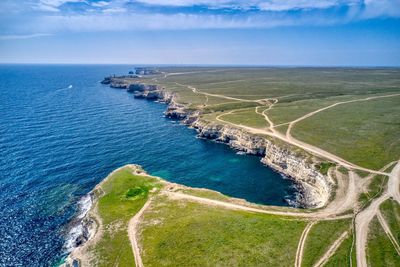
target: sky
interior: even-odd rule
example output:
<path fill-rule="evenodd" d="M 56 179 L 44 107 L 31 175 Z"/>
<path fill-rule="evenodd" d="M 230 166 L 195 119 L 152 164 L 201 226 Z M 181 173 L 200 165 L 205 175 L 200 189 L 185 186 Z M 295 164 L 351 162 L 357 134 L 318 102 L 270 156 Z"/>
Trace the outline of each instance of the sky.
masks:
<path fill-rule="evenodd" d="M 231 0 L 0 0 L 0 63 L 134 64 L 231 65 L 322 66 L 400 66 L 400 0 L 249 0 L 245 1 Z"/>

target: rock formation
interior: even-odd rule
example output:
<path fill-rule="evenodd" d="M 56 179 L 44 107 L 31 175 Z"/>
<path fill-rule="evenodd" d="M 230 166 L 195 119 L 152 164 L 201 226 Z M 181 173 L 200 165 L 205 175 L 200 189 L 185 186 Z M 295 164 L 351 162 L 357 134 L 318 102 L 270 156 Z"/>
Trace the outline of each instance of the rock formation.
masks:
<path fill-rule="evenodd" d="M 196 111 L 190 110 L 184 105 L 177 102 L 176 95 L 157 85 L 139 83 L 125 84 L 120 84 L 118 79 L 111 78 L 110 85 L 118 84 L 119 88 L 127 88 L 129 92 L 134 93 L 135 97 L 166 102 L 168 105 L 165 115 L 170 118 L 182 120 L 182 122 L 196 129 L 199 137 L 205 138 L 224 143 L 237 150 L 250 154 L 256 155 L 261 157 L 261 162 L 279 172 L 292 179 L 296 184 L 300 194 L 298 201 L 301 206 L 309 208 L 318 208 L 327 205 L 334 182 L 330 177 L 319 172 L 316 166 L 318 159 L 303 151 L 299 153 L 296 148 L 283 142 L 252 134 L 240 128 L 215 122 L 208 122 L 201 119 L 201 111 Z"/>

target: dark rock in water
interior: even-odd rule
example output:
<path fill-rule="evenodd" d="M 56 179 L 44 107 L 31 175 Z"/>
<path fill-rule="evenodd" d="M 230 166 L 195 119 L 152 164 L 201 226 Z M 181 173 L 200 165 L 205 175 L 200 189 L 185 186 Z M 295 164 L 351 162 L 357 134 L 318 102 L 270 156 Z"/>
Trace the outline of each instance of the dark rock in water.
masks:
<path fill-rule="evenodd" d="M 135 93 L 134 91 L 134 97 L 137 98 L 144 98 L 145 97 L 143 93 L 141 92 L 136 91 Z"/>
<path fill-rule="evenodd" d="M 159 86 L 157 85 L 153 85 L 138 83 L 133 83 L 128 86 L 128 92 L 137 92 L 137 91 L 141 92 L 148 91 L 152 91 L 159 90 Z"/>
<path fill-rule="evenodd" d="M 112 80 L 112 78 L 110 77 L 106 77 L 103 79 L 104 80 L 100 82 L 103 84 L 110 84 Z"/>
<path fill-rule="evenodd" d="M 111 82 L 110 87 L 112 88 L 123 89 L 127 89 L 128 85 L 124 83 L 118 82 Z"/>
<path fill-rule="evenodd" d="M 156 100 L 159 99 L 159 93 L 156 91 L 149 91 L 146 96 L 146 99 L 152 100 Z"/>

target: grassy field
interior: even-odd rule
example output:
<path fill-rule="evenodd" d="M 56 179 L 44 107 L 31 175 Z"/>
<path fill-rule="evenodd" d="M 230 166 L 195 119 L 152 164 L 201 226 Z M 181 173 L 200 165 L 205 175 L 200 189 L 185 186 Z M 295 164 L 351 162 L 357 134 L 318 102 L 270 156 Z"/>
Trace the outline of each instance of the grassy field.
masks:
<path fill-rule="evenodd" d="M 144 248 L 143 259 L 145 266 L 289 266 L 293 265 L 298 241 L 307 222 L 277 216 L 256 214 L 248 212 L 228 210 L 191 202 L 177 201 L 160 197 L 150 211 L 146 212 L 141 227 L 141 242 Z"/>
<path fill-rule="evenodd" d="M 248 112 L 238 111 L 222 117 L 234 123 L 257 128 L 265 127 L 261 115 L 250 111 L 252 107 L 263 105 L 256 102 L 245 102 L 266 99 L 275 99 L 279 101 L 266 113 L 275 125 L 284 124 L 275 129 L 282 133 L 286 133 L 288 123 L 308 113 L 341 101 L 353 100 L 373 96 L 400 93 L 400 69 L 396 68 L 275 68 L 250 67 L 246 68 L 222 67 L 160 67 L 163 74 L 137 79 L 149 83 L 156 83 L 177 94 L 179 102 L 186 104 L 192 109 L 200 109 L 204 116 L 219 112 L 224 113 L 241 109 L 249 108 Z M 294 137 L 328 151 L 360 166 L 378 170 L 389 162 L 397 159 L 400 152 L 400 96 L 373 100 L 365 102 L 355 102 L 342 105 L 323 111 L 300 122 L 294 126 L 292 133 Z M 215 116 L 210 115 L 206 119 L 215 121 Z M 227 99 L 220 96 L 231 97 L 236 99 Z M 206 96 L 201 93 L 214 94 Z"/>
<path fill-rule="evenodd" d="M 236 124 L 240 124 L 251 127 L 258 128 L 264 128 L 268 126 L 268 124 L 265 119 L 261 114 L 256 113 L 255 108 L 248 108 L 250 109 L 239 110 L 232 113 L 221 116 L 220 118 L 224 121 L 230 122 Z"/>
<path fill-rule="evenodd" d="M 303 99 L 319 99 L 333 96 L 352 95 L 361 95 L 388 92 L 392 92 L 398 90 L 400 79 L 398 69 L 371 69 L 341 68 L 224 68 L 204 69 L 200 68 L 195 72 L 191 72 L 183 68 L 171 68 L 165 71 L 174 72 L 185 72 L 188 74 L 180 75 L 172 75 L 167 77 L 164 82 L 168 83 L 175 82 L 193 86 L 204 92 L 248 99 L 275 98 L 280 97 L 282 102 L 290 102 Z"/>
<path fill-rule="evenodd" d="M 336 239 L 345 231 L 350 231 L 351 219 L 345 219 L 347 220 L 327 221 L 318 222 L 318 223 L 312 227 L 306 240 L 303 260 L 302 262 L 303 266 L 313 266 L 324 254 L 329 248 Z"/>
<path fill-rule="evenodd" d="M 381 204 L 380 209 L 382 214 L 390 228 L 392 233 L 397 240 L 398 243 L 400 243 L 400 204 L 395 201 L 391 199 L 389 199 L 385 201 L 385 202 Z"/>
<path fill-rule="evenodd" d="M 98 200 L 98 213 L 101 219 L 103 226 L 103 232 L 100 240 L 94 246 L 90 247 L 89 251 L 94 257 L 92 260 L 92 266 L 134 266 L 133 254 L 127 233 L 127 226 L 129 219 L 137 213 L 147 200 L 149 192 L 152 188 L 159 188 L 161 184 L 157 179 L 132 174 L 131 170 L 127 166 L 112 175 L 102 184 L 101 189 L 105 194 Z"/>
<path fill-rule="evenodd" d="M 134 266 L 135 262 L 131 244 L 127 232 L 129 220 L 142 208 L 151 195 L 152 199 L 151 205 L 146 209 L 140 220 L 137 235 L 139 240 L 140 254 L 145 266 L 293 266 L 300 237 L 309 221 L 305 218 L 266 214 L 220 207 L 214 204 L 206 204 L 174 197 L 174 192 L 266 210 L 288 211 L 289 208 L 270 207 L 248 203 L 242 200 L 234 199 L 212 190 L 198 189 L 168 183 L 156 177 L 133 173 L 131 167 L 126 166 L 113 173 L 94 190 L 99 199 L 91 212 L 95 210 L 101 226 L 96 236 L 86 248 L 91 266 Z M 313 266 L 341 234 L 348 230 L 349 234 L 332 257 L 327 262 L 326 266 L 348 266 L 351 258 L 355 266 L 354 256 L 351 252 L 353 237 L 351 226 L 352 218 L 348 219 L 321 221 L 312 227 L 306 239 L 302 261 L 302 266 Z M 369 263 L 373 266 L 396 266 L 399 257 L 376 219 L 371 224 L 367 251 Z M 380 209 L 397 239 L 399 239 L 400 206 L 391 199 L 381 205 Z M 290 209 L 291 213 L 302 210 Z"/>
<path fill-rule="evenodd" d="M 369 266 L 378 267 L 392 267 L 399 266 L 400 258 L 392 244 L 379 223 L 378 219 L 375 217 L 371 223 L 369 233 L 369 237 L 367 251 L 367 258 Z"/>
<path fill-rule="evenodd" d="M 327 262 L 324 266 L 331 267 L 345 267 L 350 266 L 350 261 L 352 262 L 352 266 L 356 266 L 355 255 L 355 249 L 351 250 L 353 241 L 353 236 L 351 232 L 350 234 L 342 243 L 339 247 L 336 252 Z"/>
<path fill-rule="evenodd" d="M 224 68 L 169 67 L 160 69 L 164 74 L 133 80 L 162 86 L 177 96 L 177 101 L 201 112 L 201 120 L 211 123 L 221 124 L 217 117 L 227 122 L 257 129 L 257 133 L 283 147 L 291 150 L 315 165 L 325 175 L 333 164 L 327 160 L 319 159 L 316 164 L 312 155 L 297 147 L 263 132 L 269 125 L 261 112 L 271 106 L 266 113 L 275 125 L 284 124 L 275 128 L 278 132 L 285 133 L 290 122 L 318 109 L 343 101 L 362 99 L 368 97 L 400 93 L 400 69 L 380 68 Z M 213 206 L 169 198 L 166 194 L 156 193 L 151 208 L 145 211 L 139 234 L 142 258 L 145 266 L 293 266 L 300 236 L 308 220 L 226 209 Z M 363 167 L 378 170 L 390 162 L 397 160 L 400 154 L 400 95 L 385 98 L 342 104 L 313 115 L 295 124 L 291 132 L 293 137 L 327 151 Z M 105 195 L 99 200 L 99 212 L 106 227 L 101 239 L 92 249 L 101 266 L 129 266 L 133 264 L 133 257 L 126 231 L 128 221 L 143 205 L 148 198 L 150 188 L 160 186 L 160 182 L 124 173 L 116 185 L 103 184 Z M 346 230 L 351 233 L 325 265 L 330 266 L 349 266 L 350 260 L 355 267 L 355 254 L 354 239 L 349 220 L 323 221 L 313 226 L 306 240 L 304 251 L 303 266 L 311 266 L 316 263 L 336 239 Z M 399 257 L 375 218 L 371 224 L 367 252 L 370 266 L 398 266 Z M 366 189 L 359 197 L 359 204 L 363 207 L 367 206 L 373 198 L 377 197 L 387 185 L 387 176 L 375 175 Z M 392 201 L 387 201 L 381 205 L 381 211 L 399 241 L 400 206 Z M 185 188 L 182 192 L 200 197 L 235 203 L 241 202 L 215 192 Z M 364 180 L 369 172 L 358 172 Z M 263 209 L 275 209 L 270 207 L 259 207 Z"/>
<path fill-rule="evenodd" d="M 317 114 L 296 124 L 293 130 L 293 136 L 308 143 L 318 146 L 343 158 L 361 166 L 378 170 L 390 162 L 398 159 L 400 152 L 400 96 L 388 98 L 372 100 L 365 102 L 359 102 L 341 105 Z"/>

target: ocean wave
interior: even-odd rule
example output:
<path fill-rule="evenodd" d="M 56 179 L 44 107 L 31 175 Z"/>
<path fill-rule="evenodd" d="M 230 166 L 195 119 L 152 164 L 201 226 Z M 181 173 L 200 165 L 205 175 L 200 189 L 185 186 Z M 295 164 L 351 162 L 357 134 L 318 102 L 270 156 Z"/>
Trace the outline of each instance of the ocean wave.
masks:
<path fill-rule="evenodd" d="M 80 199 L 77 204 L 78 208 L 78 211 L 75 217 L 69 225 L 69 230 L 65 237 L 64 249 L 65 253 L 69 253 L 80 244 L 81 239 L 85 233 L 85 229 L 82 223 L 82 221 L 85 217 L 89 211 L 92 206 L 93 201 L 91 195 L 87 194 Z"/>

